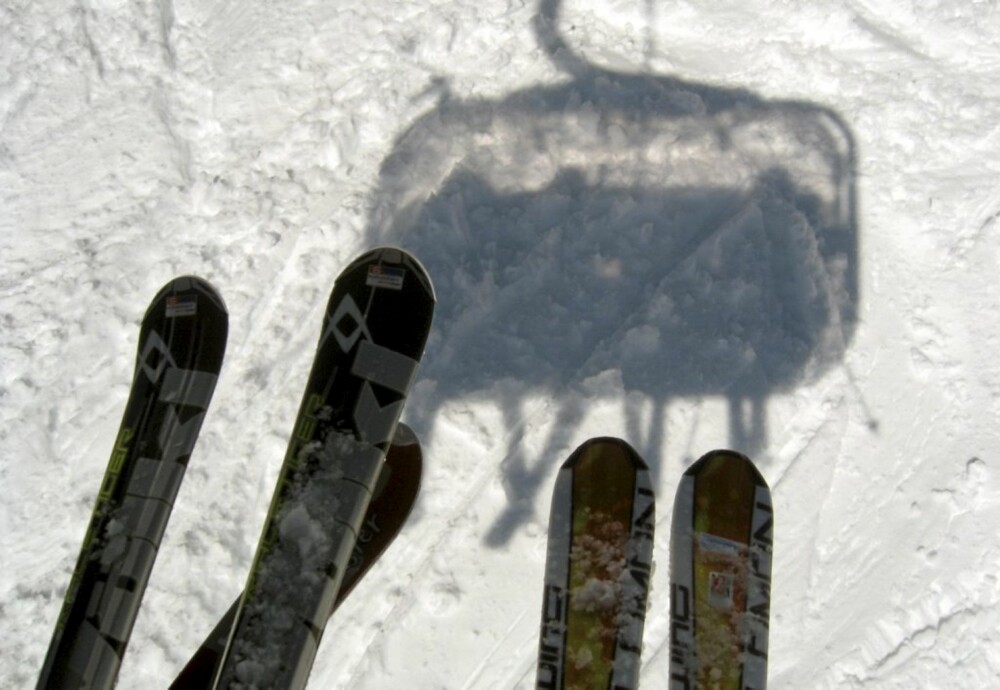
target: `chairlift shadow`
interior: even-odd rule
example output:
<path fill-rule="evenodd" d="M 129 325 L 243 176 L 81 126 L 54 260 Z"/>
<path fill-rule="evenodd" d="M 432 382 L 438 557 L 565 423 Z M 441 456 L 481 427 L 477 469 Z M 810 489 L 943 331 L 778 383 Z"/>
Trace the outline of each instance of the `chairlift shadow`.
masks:
<path fill-rule="evenodd" d="M 858 242 L 854 139 L 835 111 L 803 101 L 765 99 L 746 90 L 721 88 L 675 78 L 613 71 L 585 62 L 566 44 L 558 30 L 559 0 L 542 0 L 533 25 L 541 47 L 567 77 L 562 83 L 524 89 L 497 100 L 443 98 L 399 137 L 381 169 L 369 225 L 370 243 L 397 243 L 419 256 L 435 280 L 439 307 L 420 378 L 433 383 L 407 407 L 411 424 L 429 438 L 440 407 L 458 399 L 499 403 L 511 436 L 501 472 L 510 503 L 487 536 L 488 545 L 504 544 L 516 528 L 530 518 L 541 477 L 557 467 L 595 396 L 618 395 L 625 407 L 630 440 L 658 472 L 669 401 L 721 395 L 729 402 L 729 437 L 718 442 L 752 455 L 766 446 L 766 399 L 814 379 L 841 362 L 856 325 L 858 305 Z M 539 457 L 526 457 L 520 431 L 531 414 L 544 414 L 555 423 Z M 534 411 L 532 400 L 556 400 L 556 408 Z M 640 415 L 634 400 L 652 400 L 653 412 Z"/>

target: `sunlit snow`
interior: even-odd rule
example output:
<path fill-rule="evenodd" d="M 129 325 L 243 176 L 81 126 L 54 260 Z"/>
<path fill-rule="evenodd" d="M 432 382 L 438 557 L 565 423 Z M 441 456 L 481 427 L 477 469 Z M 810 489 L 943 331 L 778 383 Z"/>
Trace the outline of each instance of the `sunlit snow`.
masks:
<path fill-rule="evenodd" d="M 329 622 L 312 673 L 309 688 L 493 690 L 534 687 L 549 507 L 556 469 L 589 436 L 622 436 L 648 461 L 660 505 L 640 679 L 644 688 L 668 687 L 670 506 L 681 472 L 708 449 L 730 446 L 753 457 L 773 490 L 775 519 L 769 675 L 771 688 L 996 688 L 1000 674 L 1000 362 L 1000 4 L 994 2 L 535 0 L 525 2 L 176 0 L 12 1 L 0 11 L 0 688 L 34 688 L 124 408 L 141 315 L 158 288 L 175 275 L 199 274 L 220 289 L 231 311 L 226 361 L 164 538 L 120 674 L 121 690 L 166 687 L 243 586 L 301 396 L 333 280 L 354 256 L 377 244 L 404 245 L 426 264 L 439 295 L 434 329 L 404 417 L 422 439 L 425 456 L 422 495 L 405 530 Z"/>

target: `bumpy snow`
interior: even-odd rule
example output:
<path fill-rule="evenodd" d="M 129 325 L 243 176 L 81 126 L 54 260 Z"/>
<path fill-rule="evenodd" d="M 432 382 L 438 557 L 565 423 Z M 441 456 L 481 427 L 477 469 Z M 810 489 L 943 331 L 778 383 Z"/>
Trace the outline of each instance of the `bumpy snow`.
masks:
<path fill-rule="evenodd" d="M 179 0 L 11 0 L 0 12 L 0 687 L 34 687 L 125 404 L 140 317 L 159 287 L 178 273 L 203 275 L 224 294 L 232 316 L 225 366 L 162 545 L 119 679 L 122 690 L 166 686 L 243 586 L 302 392 L 333 277 L 358 253 L 379 243 L 402 244 L 420 256 L 436 283 L 440 305 L 419 380 L 404 415 L 426 445 L 422 497 L 404 533 L 331 619 L 311 675 L 310 688 L 528 688 L 534 680 L 549 504 L 556 468 L 581 441 L 600 434 L 624 437 L 648 460 L 660 503 L 641 679 L 644 688 L 666 688 L 669 664 L 668 555 L 670 504 L 680 473 L 703 452 L 726 445 L 753 456 L 772 487 L 776 520 L 769 670 L 772 688 L 994 688 L 1000 676 L 1000 454 L 1000 79 L 1000 5 L 990 1 L 848 2 L 532 0 L 528 2 Z"/>

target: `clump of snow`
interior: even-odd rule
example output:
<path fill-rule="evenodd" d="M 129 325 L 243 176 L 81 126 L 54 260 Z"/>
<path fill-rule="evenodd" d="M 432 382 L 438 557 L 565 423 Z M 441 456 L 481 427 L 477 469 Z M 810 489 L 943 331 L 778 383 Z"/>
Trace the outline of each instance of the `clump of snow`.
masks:
<path fill-rule="evenodd" d="M 321 526 L 318 521 L 312 519 L 309 514 L 308 509 L 304 504 L 296 504 L 282 515 L 279 521 L 278 532 L 282 541 L 286 541 L 297 546 L 299 554 L 299 560 L 303 561 L 313 552 L 317 545 L 321 544 L 324 536 Z"/>
<path fill-rule="evenodd" d="M 118 519 L 113 517 L 107 520 L 102 537 L 104 541 L 103 546 L 98 542 L 99 550 L 95 552 L 95 557 L 99 559 L 103 566 L 108 566 L 116 561 L 124 554 L 128 547 L 128 538 L 125 534 L 125 525 Z"/>
<path fill-rule="evenodd" d="M 332 609 L 334 598 L 346 569 L 384 456 L 379 449 L 355 439 L 352 434 L 330 429 L 322 433 L 323 441 L 306 443 L 282 477 L 273 510 L 273 524 L 265 525 L 264 544 L 255 563 L 230 645 L 231 671 L 223 671 L 221 683 L 231 688 L 236 680 L 252 687 L 277 687 L 308 671 L 320 636 Z M 317 418 L 330 418 L 321 411 Z"/>
<path fill-rule="evenodd" d="M 620 588 L 617 581 L 602 580 L 594 577 L 587 579 L 585 583 L 575 588 L 572 592 L 573 610 L 580 610 L 589 613 L 594 613 L 611 610 L 617 610 L 620 603 Z"/>

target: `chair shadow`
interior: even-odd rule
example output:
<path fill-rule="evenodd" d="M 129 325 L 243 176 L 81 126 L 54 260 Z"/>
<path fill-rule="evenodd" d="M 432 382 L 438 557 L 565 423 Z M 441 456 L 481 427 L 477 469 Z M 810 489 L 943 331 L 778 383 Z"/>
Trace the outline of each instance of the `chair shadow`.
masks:
<path fill-rule="evenodd" d="M 578 57 L 558 32 L 559 0 L 542 0 L 533 25 L 540 45 L 567 77 L 560 84 L 523 89 L 500 99 L 456 99 L 443 92 L 439 104 L 400 135 L 382 166 L 368 227 L 370 244 L 396 243 L 419 256 L 435 281 L 439 307 L 420 378 L 427 384 L 408 407 L 409 422 L 428 439 L 441 406 L 457 399 L 497 403 L 512 434 L 502 468 L 509 507 L 488 532 L 487 545 L 500 546 L 531 516 L 541 478 L 561 461 L 594 397 L 618 396 L 624 406 L 630 440 L 658 473 L 666 408 L 672 400 L 722 395 L 729 403 L 729 437 L 718 442 L 752 455 L 767 444 L 767 397 L 808 382 L 841 362 L 856 325 L 858 306 L 858 242 L 854 139 L 848 127 L 835 111 L 803 101 L 768 100 L 742 89 L 725 89 L 669 77 L 618 72 L 595 66 Z M 555 422 L 542 451 L 530 459 L 519 440 L 538 399 L 554 399 L 556 407 L 542 412 Z M 636 400 L 652 400 L 652 413 L 642 413 Z"/>

